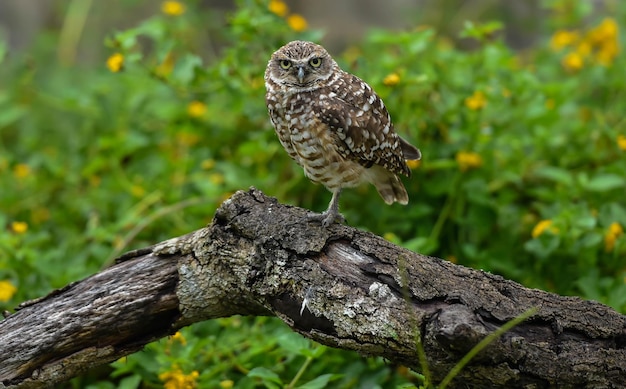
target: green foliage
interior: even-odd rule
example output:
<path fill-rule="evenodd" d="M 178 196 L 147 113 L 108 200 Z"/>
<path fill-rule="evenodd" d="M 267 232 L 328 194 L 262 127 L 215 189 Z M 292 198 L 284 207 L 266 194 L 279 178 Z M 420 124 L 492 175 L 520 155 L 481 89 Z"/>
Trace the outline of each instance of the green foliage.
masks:
<path fill-rule="evenodd" d="M 96 272 L 123 251 L 181 235 L 209 222 L 218 204 L 233 192 L 253 185 L 283 201 L 321 212 L 331 196 L 323 187 L 312 185 L 282 149 L 271 128 L 265 108 L 263 74 L 270 53 L 292 39 L 320 40 L 320 32 L 300 29 L 289 17 L 272 14 L 264 1 L 239 0 L 237 9 L 225 19 L 191 1 L 182 15 L 159 14 L 107 37 L 110 57 L 104 66 L 70 68 L 57 64 L 49 37 L 43 37 L 28 55 L 10 55 L 5 41 L 0 41 L 0 226 L 0 306 L 4 309 Z M 476 49 L 463 52 L 428 28 L 399 31 L 371 30 L 363 41 L 335 56 L 342 67 L 368 81 L 385 101 L 399 133 L 422 149 L 424 158 L 405 182 L 412 202 L 407 206 L 386 206 L 371 187 L 344 191 L 341 209 L 351 225 L 372 231 L 411 249 L 502 274 L 528 286 L 596 299 L 626 313 L 626 203 L 626 87 L 624 55 L 611 51 L 626 17 L 626 7 L 614 3 L 613 19 L 595 20 L 586 28 L 575 27 L 591 14 L 586 2 L 545 1 L 552 14 L 546 32 L 554 37 L 522 53 L 511 50 L 499 38 L 503 22 L 467 23 L 461 36 L 476 40 Z M 142 351 L 111 365 L 109 383 L 100 376 L 79 378 L 73 385 L 97 387 L 156 387 L 176 377 L 192 377 L 200 387 L 326 387 L 388 387 L 418 385 L 420 377 L 375 359 L 363 359 L 350 353 L 311 344 L 273 319 L 230 318 L 195 325 L 182 331 L 185 342 L 176 337 L 155 342 Z"/>
<path fill-rule="evenodd" d="M 145 350 L 122 359 L 112 364 L 112 378 L 141 376 L 145 385 L 157 387 L 167 380 L 168 373 L 175 371 L 178 378 L 191 376 L 198 371 L 197 383 L 199 387 L 214 388 L 222 387 L 227 388 L 233 382 L 236 388 L 266 387 L 271 388 L 322 388 L 331 381 L 335 387 L 360 387 L 395 386 L 406 381 L 400 373 L 405 374 L 402 370 L 395 371 L 377 359 L 366 361 L 347 357 L 348 353 L 316 344 L 294 333 L 277 320 L 268 318 L 248 318 L 235 317 L 200 323 L 184 329 L 174 336 L 150 344 Z M 99 387 L 107 384 L 101 383 Z"/>

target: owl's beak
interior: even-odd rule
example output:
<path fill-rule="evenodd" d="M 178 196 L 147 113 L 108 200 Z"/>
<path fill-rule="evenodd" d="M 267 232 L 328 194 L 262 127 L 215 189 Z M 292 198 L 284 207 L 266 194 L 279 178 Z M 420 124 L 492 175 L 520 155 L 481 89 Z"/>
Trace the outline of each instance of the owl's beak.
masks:
<path fill-rule="evenodd" d="M 305 71 L 303 66 L 298 66 L 297 69 L 297 77 L 300 83 L 304 83 L 303 82 L 305 75 Z"/>

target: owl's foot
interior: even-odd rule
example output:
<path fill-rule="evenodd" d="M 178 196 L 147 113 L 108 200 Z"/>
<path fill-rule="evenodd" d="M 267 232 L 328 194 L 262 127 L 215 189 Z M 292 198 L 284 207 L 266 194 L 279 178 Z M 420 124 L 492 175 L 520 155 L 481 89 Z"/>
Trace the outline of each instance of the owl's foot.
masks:
<path fill-rule="evenodd" d="M 336 222 L 341 223 L 345 223 L 345 218 L 339 212 L 339 203 L 338 203 L 341 192 L 341 188 L 336 188 L 338 189 L 333 190 L 333 195 L 330 202 L 327 210 L 320 214 L 309 214 L 306 218 L 310 221 L 314 221 L 321 222 L 322 226 L 326 228 Z"/>
<path fill-rule="evenodd" d="M 325 229 L 334 223 L 339 223 L 341 224 L 345 222 L 345 217 L 335 210 L 329 209 L 321 214 L 313 213 L 307 215 L 307 220 L 313 222 L 320 222 Z"/>
<path fill-rule="evenodd" d="M 333 191 L 333 197 L 328 205 L 328 209 L 321 213 L 315 213 L 307 216 L 307 219 L 310 221 L 322 222 L 322 228 L 330 227 L 330 225 L 336 222 L 339 223 L 343 223 L 347 220 L 339 212 L 339 197 L 341 194 L 341 187 Z"/>

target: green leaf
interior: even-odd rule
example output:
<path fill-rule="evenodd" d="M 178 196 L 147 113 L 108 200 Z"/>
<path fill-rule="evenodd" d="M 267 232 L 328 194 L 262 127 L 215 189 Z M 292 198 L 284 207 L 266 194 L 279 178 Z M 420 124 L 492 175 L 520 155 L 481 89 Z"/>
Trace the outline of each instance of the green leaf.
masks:
<path fill-rule="evenodd" d="M 599 210 L 598 219 L 600 220 L 601 224 L 608 225 L 616 221 L 626 225 L 626 208 L 617 201 L 603 203 Z"/>
<path fill-rule="evenodd" d="M 278 388 L 282 387 L 283 383 L 279 376 L 274 372 L 264 367 L 256 367 L 249 371 L 247 375 L 249 377 L 260 378 L 264 384 L 271 388 Z"/>
<path fill-rule="evenodd" d="M 116 389 L 117 387 L 113 383 L 100 381 L 93 384 L 87 385 L 83 388 L 86 389 Z"/>
<path fill-rule="evenodd" d="M 534 172 L 535 176 L 546 179 L 562 184 L 566 186 L 572 186 L 574 183 L 574 179 L 573 174 L 569 171 L 565 169 L 559 167 L 549 166 L 545 166 Z"/>
<path fill-rule="evenodd" d="M 549 233 L 543 233 L 542 235 L 534 239 L 528 241 L 524 244 L 524 248 L 528 251 L 534 254 L 540 258 L 546 258 L 552 254 L 559 246 L 561 241 L 560 237 Z"/>
<path fill-rule="evenodd" d="M 296 388 L 301 389 L 322 389 L 326 387 L 331 380 L 341 377 L 340 375 L 328 374 L 324 374 Z"/>
<path fill-rule="evenodd" d="M 601 234 L 595 233 L 594 234 L 590 234 L 586 235 L 581 239 L 578 242 L 581 247 L 599 247 L 603 240 L 603 236 Z"/>
<path fill-rule="evenodd" d="M 592 229 L 596 226 L 597 222 L 597 218 L 591 215 L 586 215 L 574 214 L 576 215 L 572 215 L 573 221 L 572 220 L 572 225 L 576 227 L 584 230 L 588 230 Z"/>
<path fill-rule="evenodd" d="M 305 355 L 308 350 L 310 355 L 311 342 L 311 341 L 296 333 L 292 332 L 288 332 L 281 335 L 277 338 L 278 343 L 282 349 L 291 351 L 300 355 L 309 356 L 309 355 Z"/>
<path fill-rule="evenodd" d="M 186 54 L 178 61 L 175 68 L 173 73 L 173 77 L 179 82 L 186 84 L 190 83 L 194 78 L 196 74 L 196 70 L 202 68 L 202 59 L 196 55 L 190 54 Z"/>
<path fill-rule="evenodd" d="M 586 182 L 584 188 L 590 191 L 597 192 L 607 192 L 615 189 L 622 188 L 626 185 L 626 179 L 619 175 L 606 173 L 608 174 L 600 174 L 595 176 Z"/>
<path fill-rule="evenodd" d="M 470 21 L 465 21 L 464 28 L 460 34 L 461 37 L 466 38 L 470 37 L 475 38 L 479 40 L 483 40 L 491 37 L 496 32 L 503 29 L 503 24 L 498 21 L 493 21 L 481 24 L 475 24 Z"/>
<path fill-rule="evenodd" d="M 601 301 L 602 299 L 602 293 L 600 292 L 598 272 L 597 269 L 590 269 L 589 273 L 583 277 L 579 278 L 575 283 L 580 290 L 582 291 L 584 296 L 590 299 Z"/>
<path fill-rule="evenodd" d="M 118 386 L 118 389 L 134 389 L 138 388 L 142 380 L 142 378 L 140 375 L 134 374 L 121 380 Z"/>
<path fill-rule="evenodd" d="M 138 27 L 133 30 L 129 30 L 135 32 L 139 35 L 145 35 L 152 38 L 157 41 L 162 39 L 167 33 L 166 25 L 161 18 L 154 18 L 153 19 L 149 19 L 140 24 Z"/>
<path fill-rule="evenodd" d="M 439 247 L 439 243 L 435 240 L 428 237 L 419 237 L 408 240 L 402 245 L 408 249 L 412 251 L 420 253 L 426 255 L 433 253 Z"/>
<path fill-rule="evenodd" d="M 322 355 L 327 351 L 328 347 L 321 345 L 316 345 L 318 346 L 314 347 L 312 351 L 310 356 L 313 358 L 318 358 Z"/>
<path fill-rule="evenodd" d="M 27 110 L 17 105 L 7 107 L 3 107 L 0 111 L 0 128 L 7 126 L 15 122 L 26 115 Z"/>

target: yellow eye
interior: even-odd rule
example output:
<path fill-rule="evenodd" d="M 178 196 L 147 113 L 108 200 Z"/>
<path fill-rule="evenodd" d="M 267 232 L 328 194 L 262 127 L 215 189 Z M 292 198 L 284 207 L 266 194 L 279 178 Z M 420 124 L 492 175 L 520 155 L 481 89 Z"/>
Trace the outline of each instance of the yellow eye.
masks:
<path fill-rule="evenodd" d="M 322 60 L 321 58 L 317 57 L 316 58 L 312 58 L 309 62 L 309 63 L 312 67 L 317 68 L 321 66 Z"/>
<path fill-rule="evenodd" d="M 290 68 L 292 64 L 291 61 L 287 60 L 280 60 L 280 67 L 285 70 L 289 69 Z"/>

